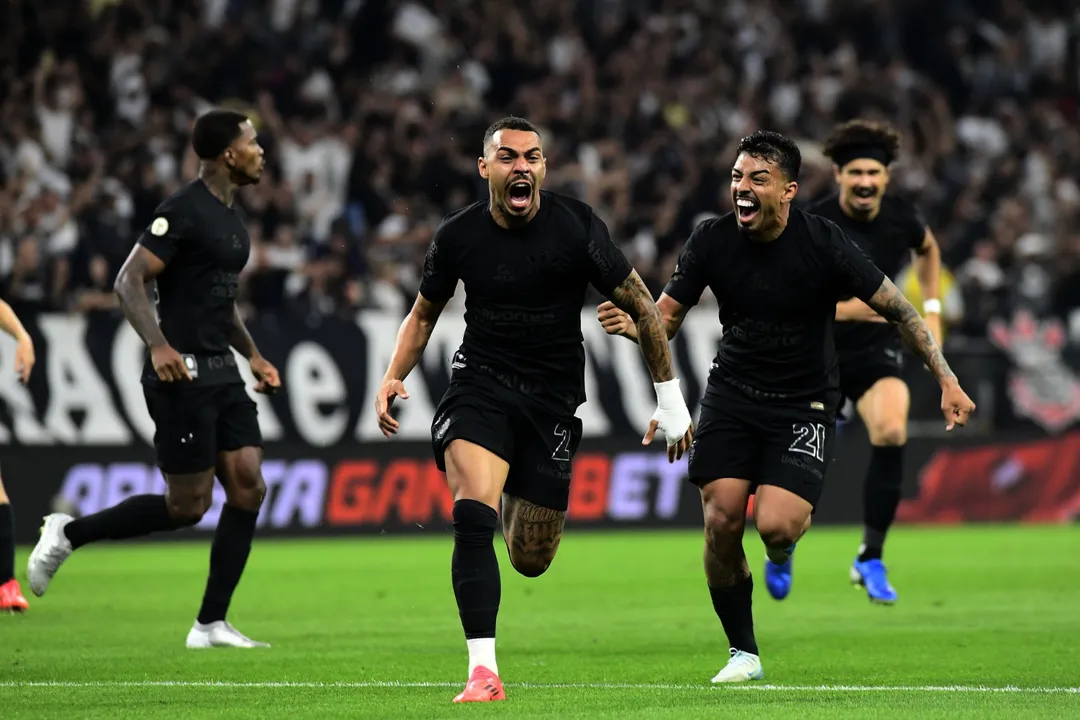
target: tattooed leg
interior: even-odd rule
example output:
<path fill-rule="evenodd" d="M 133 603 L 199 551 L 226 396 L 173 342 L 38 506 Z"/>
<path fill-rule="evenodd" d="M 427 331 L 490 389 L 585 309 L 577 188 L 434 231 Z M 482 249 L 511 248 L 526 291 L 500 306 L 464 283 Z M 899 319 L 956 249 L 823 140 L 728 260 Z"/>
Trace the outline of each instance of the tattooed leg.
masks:
<path fill-rule="evenodd" d="M 537 577 L 545 572 L 555 557 L 560 542 L 565 520 L 565 512 L 540 506 L 509 494 L 504 494 L 502 500 L 503 531 L 512 564 L 519 573 L 527 577 Z"/>

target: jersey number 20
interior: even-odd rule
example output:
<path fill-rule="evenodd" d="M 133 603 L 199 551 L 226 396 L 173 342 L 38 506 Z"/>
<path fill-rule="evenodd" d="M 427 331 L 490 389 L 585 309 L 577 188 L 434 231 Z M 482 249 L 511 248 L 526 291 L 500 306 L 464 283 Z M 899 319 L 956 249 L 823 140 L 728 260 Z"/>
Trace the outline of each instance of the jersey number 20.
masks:
<path fill-rule="evenodd" d="M 794 439 L 788 451 L 809 455 L 820 461 L 824 461 L 826 434 L 824 425 L 820 423 L 793 423 Z"/>

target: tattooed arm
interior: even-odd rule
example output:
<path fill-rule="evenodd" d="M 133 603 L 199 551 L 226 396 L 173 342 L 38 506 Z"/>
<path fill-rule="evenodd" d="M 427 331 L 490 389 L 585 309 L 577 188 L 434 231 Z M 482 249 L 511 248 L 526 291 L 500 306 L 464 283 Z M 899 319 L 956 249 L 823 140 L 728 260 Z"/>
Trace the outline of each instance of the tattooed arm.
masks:
<path fill-rule="evenodd" d="M 674 374 L 668 342 L 669 335 L 664 319 L 651 294 L 636 271 L 631 271 L 630 275 L 610 293 L 609 298 L 615 307 L 627 314 L 634 324 L 634 338 L 640 345 L 654 382 L 664 382 L 674 379 Z"/>
<path fill-rule="evenodd" d="M 114 289 L 118 296 L 123 314 L 142 340 L 152 349 L 167 345 L 167 341 L 159 326 L 153 304 L 146 291 L 146 283 L 161 273 L 165 267 L 165 262 L 141 244 L 136 244 L 120 270 L 114 284 Z"/>
<path fill-rule="evenodd" d="M 942 386 L 957 383 L 957 378 L 947 363 L 933 335 L 922 318 L 914 307 L 891 281 L 886 277 L 868 302 L 870 306 L 889 321 L 898 326 L 905 343 L 920 356 Z"/>
<path fill-rule="evenodd" d="M 633 319 L 609 300 L 598 306 L 598 320 L 609 335 L 620 335 L 638 343 L 637 328 Z M 690 308 L 680 303 L 667 294 L 663 292 L 656 304 L 657 308 L 660 312 L 666 335 L 669 340 L 676 336 Z"/>

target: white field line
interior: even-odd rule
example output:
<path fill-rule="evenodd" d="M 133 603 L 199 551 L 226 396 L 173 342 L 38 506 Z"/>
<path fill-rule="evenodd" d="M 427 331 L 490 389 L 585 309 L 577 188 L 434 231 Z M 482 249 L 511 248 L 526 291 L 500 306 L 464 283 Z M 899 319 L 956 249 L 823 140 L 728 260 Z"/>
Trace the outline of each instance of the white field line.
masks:
<path fill-rule="evenodd" d="M 746 683 L 718 685 L 700 684 L 632 683 L 505 683 L 506 688 L 542 689 L 647 690 L 722 690 L 761 692 L 840 693 L 887 693 L 894 692 L 917 693 L 1029 694 L 1080 694 L 1080 687 L 1043 687 L 939 685 L 795 685 Z M 354 682 L 318 682 L 288 681 L 252 682 L 204 681 L 1 681 L 1 689 L 67 688 L 252 688 L 314 688 L 365 689 L 388 688 L 460 688 L 461 682 L 360 681 Z"/>

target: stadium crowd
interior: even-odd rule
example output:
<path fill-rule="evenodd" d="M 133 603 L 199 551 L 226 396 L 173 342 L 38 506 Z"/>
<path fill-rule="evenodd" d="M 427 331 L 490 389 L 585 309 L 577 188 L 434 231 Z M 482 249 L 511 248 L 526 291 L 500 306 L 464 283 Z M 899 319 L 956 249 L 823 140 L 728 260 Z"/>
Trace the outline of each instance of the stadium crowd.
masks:
<path fill-rule="evenodd" d="M 924 212 L 957 282 L 945 308 L 957 334 L 981 336 L 990 317 L 1020 306 L 1069 319 L 1080 341 L 1080 14 L 1069 0 L 534 0 L 526 4 L 463 0 L 84 0 L 61 3 L 9 0 L 0 11 L 0 267 L 4 296 L 20 311 L 116 312 L 111 279 L 158 202 L 197 171 L 186 140 L 194 115 L 217 104 L 244 109 L 256 122 L 271 165 L 261 184 L 243 193 L 253 242 L 243 301 L 258 313 L 350 313 L 361 306 L 403 313 L 417 288 L 420 259 L 443 213 L 483 196 L 475 166 L 484 127 L 508 113 L 529 117 L 547 131 L 548 186 L 592 203 L 654 291 L 671 275 L 676 251 L 699 219 L 731 209 L 727 181 L 735 141 L 755 128 L 771 128 L 798 138 L 806 156 L 799 200 L 806 203 L 831 191 L 831 171 L 818 146 L 835 122 L 859 116 L 889 121 L 905 133 L 904 155 L 894 169 L 892 190 L 912 195 Z"/>

